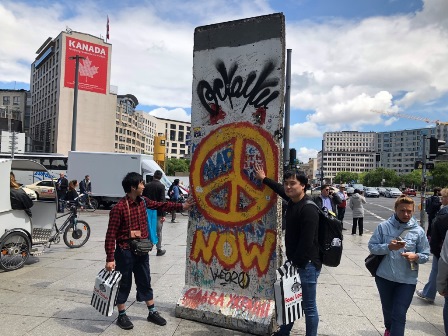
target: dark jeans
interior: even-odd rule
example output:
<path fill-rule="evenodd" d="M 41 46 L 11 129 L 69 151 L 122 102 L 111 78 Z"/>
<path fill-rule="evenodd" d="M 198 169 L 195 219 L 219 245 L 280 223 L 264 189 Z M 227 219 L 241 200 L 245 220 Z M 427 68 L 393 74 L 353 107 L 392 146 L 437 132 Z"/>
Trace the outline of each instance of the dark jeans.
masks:
<path fill-rule="evenodd" d="M 357 228 L 358 225 L 359 227 L 359 234 L 362 235 L 363 233 L 363 217 L 359 218 L 353 218 L 352 234 L 356 234 Z"/>
<path fill-rule="evenodd" d="M 341 221 L 342 223 L 345 215 L 346 208 L 337 207 L 337 219 Z"/>
<path fill-rule="evenodd" d="M 123 304 L 127 301 L 132 285 L 132 274 L 134 274 L 137 292 L 136 298 L 138 302 L 153 300 L 153 291 L 151 285 L 151 280 L 149 264 L 149 255 L 137 256 L 127 249 L 122 249 L 117 245 L 114 256 L 116 265 L 116 270 L 120 272 L 122 276 L 116 303 L 119 304 Z"/>
<path fill-rule="evenodd" d="M 381 301 L 385 328 L 390 331 L 390 336 L 404 336 L 407 311 L 411 303 L 415 291 L 416 285 L 393 282 L 377 276 L 375 278 Z"/>
<path fill-rule="evenodd" d="M 448 296 L 446 296 L 445 295 L 444 300 L 445 298 L 443 311 L 444 329 L 447 336 L 448 334 Z"/>
<path fill-rule="evenodd" d="M 320 270 L 317 270 L 315 266 L 311 261 L 303 268 L 299 268 L 299 272 L 302 288 L 302 295 L 303 300 L 302 302 L 304 310 L 305 315 L 306 329 L 306 336 L 317 336 L 317 332 L 319 320 L 319 317 L 316 303 L 317 281 L 320 274 Z M 290 332 L 293 327 L 294 322 L 286 325 L 282 325 L 276 335 L 290 335 Z"/>

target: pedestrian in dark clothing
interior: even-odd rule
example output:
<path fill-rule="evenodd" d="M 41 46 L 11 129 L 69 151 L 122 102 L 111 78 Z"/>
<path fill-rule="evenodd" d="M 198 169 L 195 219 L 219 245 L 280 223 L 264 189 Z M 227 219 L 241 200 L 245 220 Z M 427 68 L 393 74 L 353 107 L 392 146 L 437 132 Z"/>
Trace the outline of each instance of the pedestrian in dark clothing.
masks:
<path fill-rule="evenodd" d="M 90 180 L 90 176 L 88 175 L 86 175 L 84 180 L 83 180 L 79 183 L 80 193 L 82 194 L 86 194 L 91 193 L 92 189 L 92 185 Z"/>
<path fill-rule="evenodd" d="M 153 201 L 162 202 L 166 201 L 165 187 L 160 181 L 163 175 L 162 171 L 158 170 L 154 172 L 153 180 L 145 185 L 143 195 Z M 162 249 L 162 234 L 163 224 L 166 219 L 166 212 L 162 209 L 157 209 L 157 233 L 158 241 L 156 245 L 157 249 L 157 256 L 163 256 L 166 252 L 166 250 Z"/>
<path fill-rule="evenodd" d="M 343 220 L 345 215 L 347 204 L 348 195 L 347 194 L 345 190 L 345 186 L 346 187 L 344 184 L 340 184 L 339 187 L 339 192 L 336 193 L 339 198 L 341 201 L 341 203 L 337 204 L 337 217 L 341 222 L 343 225 Z M 343 230 L 347 230 L 344 228 L 343 226 Z"/>
<path fill-rule="evenodd" d="M 174 202 L 178 202 L 179 200 L 180 194 L 179 183 L 179 179 L 175 179 L 170 187 L 168 191 L 168 196 L 169 196 L 171 201 Z M 171 221 L 172 223 L 176 223 L 176 211 L 174 211 L 170 214 L 172 215 L 172 219 Z"/>
<path fill-rule="evenodd" d="M 318 233 L 319 219 L 318 209 L 312 204 L 306 204 L 306 200 L 309 199 L 306 193 L 308 179 L 305 175 L 301 175 L 296 171 L 287 171 L 284 175 L 284 183 L 282 185 L 266 177 L 264 170 L 261 166 L 255 165 L 256 178 L 260 180 L 288 202 L 286 213 L 285 247 L 287 259 L 292 262 L 294 266 L 298 267 L 301 282 L 306 325 L 306 336 L 316 336 L 319 322 L 319 318 L 316 301 L 317 282 L 321 269 L 322 265 L 319 255 Z M 275 335 L 290 335 L 294 322 L 286 325 L 282 325 Z"/>
<path fill-rule="evenodd" d="M 56 188 L 58 200 L 59 200 L 58 205 L 58 211 L 60 212 L 64 212 L 63 205 L 64 202 L 66 198 L 66 194 L 68 190 L 68 187 L 69 183 L 64 173 L 60 173 L 60 176 L 56 183 Z"/>
<path fill-rule="evenodd" d="M 429 303 L 433 303 L 435 299 L 437 291 L 437 287 L 436 283 L 438 271 L 438 265 L 442 246 L 444 242 L 445 236 L 448 230 L 448 188 L 443 188 L 440 193 L 442 198 L 442 207 L 432 222 L 431 237 L 429 242 L 430 246 L 430 250 L 433 255 L 432 266 L 428 281 L 422 290 L 417 290 L 416 293 L 419 298 Z"/>
<path fill-rule="evenodd" d="M 133 325 L 126 313 L 126 303 L 132 287 L 132 274 L 134 274 L 137 293 L 136 301 L 145 301 L 149 311 L 147 320 L 161 326 L 166 325 L 166 321 L 156 310 L 154 304 L 153 290 L 151 286 L 151 280 L 149 264 L 149 255 L 136 255 L 130 249 L 130 241 L 134 238 L 148 239 L 148 232 L 146 208 L 166 211 L 188 209 L 194 204 L 189 199 L 184 204 L 168 202 L 155 202 L 143 196 L 144 184 L 142 176 L 137 173 L 133 172 L 127 174 L 121 183 L 126 194 L 110 211 L 108 228 L 105 240 L 106 261 L 105 270 L 110 271 L 115 269 L 121 273 L 122 277 L 116 300 L 119 315 L 116 324 L 123 329 L 132 329 Z"/>
<path fill-rule="evenodd" d="M 428 221 L 427 238 L 431 237 L 432 223 L 437 213 L 440 209 L 441 205 L 440 195 L 441 189 L 440 187 L 437 187 L 433 189 L 433 194 L 425 203 L 426 207 L 426 211 L 428 215 Z"/>

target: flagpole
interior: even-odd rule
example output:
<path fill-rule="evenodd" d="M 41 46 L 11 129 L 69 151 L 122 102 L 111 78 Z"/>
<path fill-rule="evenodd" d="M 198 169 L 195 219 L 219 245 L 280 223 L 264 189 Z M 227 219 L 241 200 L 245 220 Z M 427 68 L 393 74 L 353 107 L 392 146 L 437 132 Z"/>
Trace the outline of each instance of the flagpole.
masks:
<path fill-rule="evenodd" d="M 106 43 L 108 42 L 109 36 L 109 18 L 107 14 L 107 19 L 106 34 Z"/>

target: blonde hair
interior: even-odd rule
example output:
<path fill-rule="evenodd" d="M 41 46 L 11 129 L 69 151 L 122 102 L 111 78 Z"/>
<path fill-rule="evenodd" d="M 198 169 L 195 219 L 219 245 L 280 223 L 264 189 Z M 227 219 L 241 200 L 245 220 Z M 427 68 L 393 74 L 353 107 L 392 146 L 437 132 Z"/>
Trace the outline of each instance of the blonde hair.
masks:
<path fill-rule="evenodd" d="M 415 203 L 413 199 L 406 195 L 401 195 L 396 199 L 394 209 L 396 210 L 400 204 L 410 204 L 414 207 L 415 207 Z"/>
<path fill-rule="evenodd" d="M 10 188 L 19 189 L 20 187 L 20 185 L 16 182 L 14 173 L 12 172 L 10 172 Z"/>
<path fill-rule="evenodd" d="M 441 191 L 441 196 L 447 197 L 448 195 L 448 188 L 443 188 Z"/>

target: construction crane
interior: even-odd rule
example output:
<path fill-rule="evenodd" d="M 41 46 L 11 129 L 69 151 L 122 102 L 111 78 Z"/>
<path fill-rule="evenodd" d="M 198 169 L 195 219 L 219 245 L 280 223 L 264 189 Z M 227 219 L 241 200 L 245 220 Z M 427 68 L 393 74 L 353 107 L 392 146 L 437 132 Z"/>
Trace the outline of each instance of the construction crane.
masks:
<path fill-rule="evenodd" d="M 395 112 L 389 111 L 375 110 L 373 109 L 369 111 L 376 113 L 388 116 L 393 117 L 405 118 L 414 120 L 421 121 L 432 124 L 441 125 L 448 125 L 448 122 L 444 122 L 437 120 L 432 120 L 428 118 L 415 116 L 402 113 Z"/>

